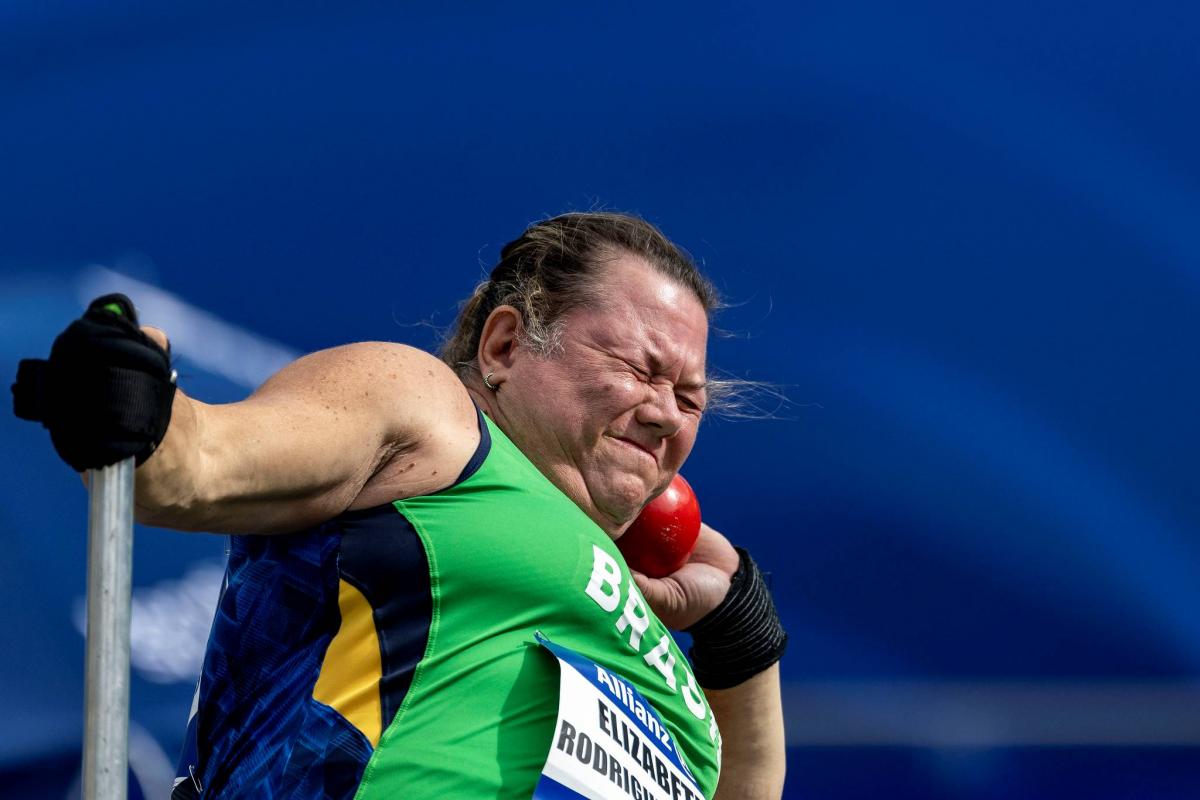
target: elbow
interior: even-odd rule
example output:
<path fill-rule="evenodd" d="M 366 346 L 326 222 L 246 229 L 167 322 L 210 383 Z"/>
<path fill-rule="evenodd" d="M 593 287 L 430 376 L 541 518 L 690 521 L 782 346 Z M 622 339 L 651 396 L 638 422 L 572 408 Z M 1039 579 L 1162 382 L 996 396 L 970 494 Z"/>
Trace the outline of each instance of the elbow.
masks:
<path fill-rule="evenodd" d="M 197 530 L 201 527 L 196 524 L 198 517 L 195 507 L 190 504 L 174 502 L 164 502 L 146 499 L 135 494 L 134 517 L 139 524 L 155 527 L 168 528 L 178 530 Z"/>
<path fill-rule="evenodd" d="M 144 525 L 181 530 L 203 530 L 206 522 L 208 504 L 189 481 L 165 479 L 160 475 L 139 474 L 134 493 L 134 515 L 137 522 Z"/>

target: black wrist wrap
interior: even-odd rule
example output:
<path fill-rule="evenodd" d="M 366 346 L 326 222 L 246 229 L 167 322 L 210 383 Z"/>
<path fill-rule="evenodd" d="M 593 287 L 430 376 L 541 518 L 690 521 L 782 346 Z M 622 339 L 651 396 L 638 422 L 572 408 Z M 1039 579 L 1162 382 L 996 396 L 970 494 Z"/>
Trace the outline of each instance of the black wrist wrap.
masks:
<path fill-rule="evenodd" d="M 48 429 L 57 452 L 76 471 L 110 465 L 133 455 L 139 465 L 155 451 L 168 427 L 175 387 L 169 354 L 138 328 L 132 303 L 123 295 L 105 295 L 92 303 L 83 317 L 73 323 L 55 340 L 48 360 L 30 359 L 20 361 L 16 383 L 12 386 L 16 416 L 41 423 Z"/>
<path fill-rule="evenodd" d="M 701 686 L 708 689 L 727 689 L 738 685 L 774 664 L 782 657 L 786 648 L 787 635 L 782 627 L 769 590 L 758 567 L 745 549 L 736 546 L 740 559 L 739 567 L 732 579 L 730 591 L 720 605 L 688 629 L 693 638 L 693 646 L 690 652 L 694 674 Z"/>

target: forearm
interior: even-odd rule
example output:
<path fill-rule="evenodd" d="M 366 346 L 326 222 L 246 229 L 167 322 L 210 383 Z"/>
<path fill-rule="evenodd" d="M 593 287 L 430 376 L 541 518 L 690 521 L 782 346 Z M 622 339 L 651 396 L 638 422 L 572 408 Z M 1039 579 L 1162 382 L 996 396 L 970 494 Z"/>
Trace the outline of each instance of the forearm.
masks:
<path fill-rule="evenodd" d="M 187 519 L 194 512 L 200 500 L 199 483 L 199 464 L 198 403 L 177 389 L 172 406 L 171 420 L 164 438 L 155 452 L 135 471 L 135 514 L 138 521 L 144 524 L 188 530 Z"/>
<path fill-rule="evenodd" d="M 706 690 L 705 694 L 716 717 L 722 735 L 723 749 L 721 776 L 716 796 L 720 800 L 772 800 L 781 797 L 786 767 L 786 751 L 780 687 L 779 665 L 777 663 L 732 689 Z"/>
<path fill-rule="evenodd" d="M 209 405 L 176 391 L 168 430 L 158 449 L 137 471 L 136 508 L 139 521 L 161 527 L 229 533 L 267 533 L 297 530 L 335 516 L 347 507 L 386 454 L 388 409 L 378 402 L 391 388 L 372 378 L 364 345 L 355 345 L 309 355 L 284 368 L 243 402 Z"/>
<path fill-rule="evenodd" d="M 226 405 L 209 405 L 179 392 L 175 396 L 170 424 L 159 449 L 136 470 L 135 511 L 139 523 L 185 531 L 207 531 L 231 533 L 261 532 L 279 506 L 271 501 L 293 494 L 302 501 L 317 493 L 307 482 L 304 467 L 289 468 L 288 444 L 296 442 L 273 433 L 267 420 L 247 401 Z M 295 514 L 295 507 L 286 510 Z"/>
<path fill-rule="evenodd" d="M 229 405 L 207 405 L 178 391 L 168 432 L 159 448 L 136 472 L 135 502 L 138 522 L 179 530 L 199 530 L 230 533 L 264 533 L 298 529 L 330 518 L 347 507 L 372 471 L 381 449 L 371 441 L 357 440 L 349 430 L 339 440 L 327 435 L 340 427 L 332 414 L 324 419 L 321 410 L 283 398 L 252 399 Z"/>

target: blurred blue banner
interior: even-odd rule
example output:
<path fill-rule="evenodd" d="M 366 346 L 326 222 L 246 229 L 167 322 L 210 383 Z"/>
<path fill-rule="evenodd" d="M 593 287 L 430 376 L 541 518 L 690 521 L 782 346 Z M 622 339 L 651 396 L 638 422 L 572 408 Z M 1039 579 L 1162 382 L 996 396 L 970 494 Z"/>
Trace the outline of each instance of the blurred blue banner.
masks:
<path fill-rule="evenodd" d="M 431 348 L 504 244 L 532 220 L 575 208 L 638 211 L 691 251 L 729 300 L 709 355 L 715 369 L 776 384 L 789 398 L 764 421 L 707 421 L 686 472 L 712 525 L 749 547 L 768 570 L 792 641 L 783 669 L 789 742 L 788 798 L 1195 798 L 1200 781 L 1200 421 L 1195 349 L 1200 335 L 1200 61 L 1195 4 L 832 4 L 638 4 L 421 7 L 379 3 L 9 2 L 0 7 L 0 364 L 46 354 L 54 336 L 95 294 L 119 287 L 173 337 L 182 386 L 206 402 L 235 401 L 297 354 L 349 341 L 387 338 Z M 40 798 L 77 796 L 82 707 L 85 493 L 37 427 L 0 414 L 0 652 L 0 796 Z M 138 794 L 166 796 L 223 569 L 224 539 L 138 528 L 134 552 L 132 764 Z"/>

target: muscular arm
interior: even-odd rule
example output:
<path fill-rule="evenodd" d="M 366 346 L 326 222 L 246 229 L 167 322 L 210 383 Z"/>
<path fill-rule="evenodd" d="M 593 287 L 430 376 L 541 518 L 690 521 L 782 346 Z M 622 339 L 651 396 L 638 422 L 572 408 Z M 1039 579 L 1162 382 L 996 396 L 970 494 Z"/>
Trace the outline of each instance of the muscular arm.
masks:
<path fill-rule="evenodd" d="M 704 691 L 721 730 L 723 745 L 723 764 L 715 800 L 774 800 L 782 796 L 786 764 L 786 754 L 779 674 L 780 665 L 776 664 L 732 689 Z"/>
<path fill-rule="evenodd" d="M 174 529 L 245 533 L 287 532 L 328 519 L 349 508 L 361 508 L 435 490 L 449 484 L 468 459 L 479 438 L 475 415 L 469 396 L 451 371 L 430 355 L 400 344 L 364 343 L 327 350 L 302 358 L 277 373 L 247 400 L 225 405 L 204 404 L 179 392 L 175 398 L 169 430 L 156 453 L 136 471 L 136 512 L 140 522 Z"/>

